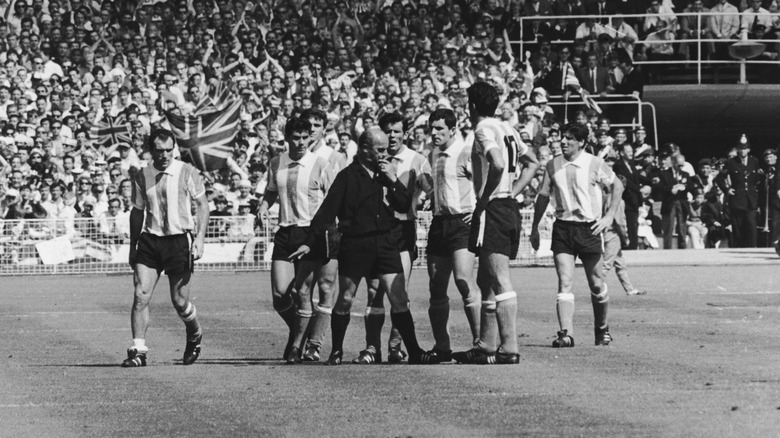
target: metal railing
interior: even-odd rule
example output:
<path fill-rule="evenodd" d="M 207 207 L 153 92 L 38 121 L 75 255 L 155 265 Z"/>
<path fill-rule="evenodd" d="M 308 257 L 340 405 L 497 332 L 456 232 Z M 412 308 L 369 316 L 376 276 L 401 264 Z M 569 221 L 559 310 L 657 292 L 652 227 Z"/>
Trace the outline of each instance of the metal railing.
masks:
<path fill-rule="evenodd" d="M 651 115 L 651 119 L 648 125 L 652 127 L 653 137 L 653 145 L 656 150 L 658 149 L 658 132 L 655 106 L 651 102 L 643 101 L 638 97 L 631 95 L 620 95 L 610 94 L 605 100 L 598 97 L 592 99 L 600 106 L 621 105 L 636 105 L 636 112 L 637 116 L 630 123 L 611 123 L 611 126 L 618 127 L 628 128 L 632 130 L 640 126 L 648 127 L 644 118 L 643 111 L 643 107 L 649 108 Z M 581 96 L 573 95 L 567 99 L 562 95 L 551 95 L 548 105 L 554 107 L 559 107 L 563 106 L 567 117 L 571 107 L 588 106 L 586 101 Z M 571 122 L 571 120 L 563 120 L 566 122 Z"/>
<path fill-rule="evenodd" d="M 130 273 L 131 269 L 128 263 L 129 247 L 129 237 L 122 230 L 129 230 L 129 220 L 102 230 L 98 221 L 90 217 L 64 220 L 48 219 L 0 220 L 0 275 Z M 256 224 L 254 216 L 211 217 L 207 233 L 204 257 L 196 263 L 196 271 L 260 271 L 270 269 L 274 233 L 277 228 L 277 217 L 272 217 L 263 224 Z M 552 254 L 541 250 L 538 254 L 532 250 L 528 240 L 533 214 L 533 210 L 521 210 L 523 229 L 518 257 L 512 261 L 512 265 L 552 265 Z M 426 251 L 428 230 L 432 217 L 431 211 L 422 211 L 417 222 L 417 234 L 418 258 L 414 265 L 420 267 L 426 266 Z M 551 231 L 552 218 L 545 218 L 540 227 L 543 243 Z"/>
<path fill-rule="evenodd" d="M 771 65 L 780 66 L 780 59 L 773 60 L 751 59 L 706 59 L 702 58 L 703 50 L 703 44 L 716 43 L 734 44 L 747 39 L 747 28 L 749 24 L 744 23 L 743 16 L 745 11 L 735 13 L 705 11 L 701 12 L 673 12 L 675 19 L 669 26 L 676 31 L 681 17 L 693 17 L 696 21 L 696 29 L 702 29 L 702 25 L 711 17 L 724 16 L 739 16 L 739 26 L 735 35 L 741 36 L 720 39 L 704 37 L 699 35 L 689 38 L 664 41 L 648 41 L 642 38 L 633 43 L 637 45 L 651 46 L 660 42 L 666 42 L 678 46 L 682 44 L 692 44 L 696 46 L 696 58 L 686 59 L 658 60 L 634 60 L 634 65 L 678 65 L 682 66 L 695 64 L 697 73 L 697 84 L 702 84 L 702 66 L 714 66 L 725 65 L 740 66 L 744 73 L 745 65 Z M 610 34 L 615 33 L 615 29 L 612 25 L 615 18 L 643 20 L 647 18 L 663 16 L 662 14 L 616 14 L 607 16 L 593 15 L 528 16 L 520 17 L 521 27 L 528 26 L 534 21 L 551 22 L 562 20 L 568 20 L 577 25 L 588 19 L 594 19 L 604 32 Z M 523 55 L 528 44 L 537 44 L 537 40 L 514 40 L 509 43 L 518 48 L 519 59 L 524 59 Z M 780 44 L 780 39 L 748 39 L 752 43 L 773 44 Z M 553 45 L 568 45 L 573 44 L 575 40 L 557 40 L 549 42 Z M 780 19 L 780 13 L 768 13 L 773 21 Z M 600 20 L 608 20 L 608 26 L 599 23 Z M 595 44 L 595 40 L 589 39 L 586 44 Z M 745 82 L 744 75 L 740 79 L 741 84 Z M 780 20 L 776 25 L 780 26 Z"/>

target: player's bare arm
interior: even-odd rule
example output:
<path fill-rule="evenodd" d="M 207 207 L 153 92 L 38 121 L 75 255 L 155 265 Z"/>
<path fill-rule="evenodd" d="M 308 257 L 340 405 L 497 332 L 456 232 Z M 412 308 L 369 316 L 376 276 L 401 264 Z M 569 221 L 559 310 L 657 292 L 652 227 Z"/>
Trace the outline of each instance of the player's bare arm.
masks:
<path fill-rule="evenodd" d="M 512 196 L 515 197 L 519 195 L 532 180 L 540 166 L 539 162 L 533 151 L 529 148 L 526 154 L 520 156 L 518 160 L 523 167 L 520 177 L 513 182 Z"/>
<path fill-rule="evenodd" d="M 488 151 L 487 156 L 487 160 L 489 164 L 488 169 L 488 173 L 482 196 L 477 202 L 475 212 L 480 213 L 484 210 L 490 200 L 490 196 L 499 185 L 504 172 L 505 164 L 500 150 L 497 146 Z"/>
<path fill-rule="evenodd" d="M 268 211 L 270 208 L 276 201 L 278 197 L 278 193 L 276 191 L 266 190 L 263 197 L 261 203 L 258 208 L 257 217 L 260 222 L 264 224 L 266 223 L 268 216 Z"/>
<path fill-rule="evenodd" d="M 532 224 L 532 229 L 529 238 L 532 248 L 536 251 L 538 251 L 540 243 L 540 238 L 538 230 L 538 226 L 549 204 L 549 195 L 545 191 L 539 193 L 535 201 L 534 208 L 534 216 Z M 551 182 L 549 172 L 545 172 L 544 178 L 540 187 L 545 188 L 549 188 Z"/>
<path fill-rule="evenodd" d="M 592 226 L 591 229 L 594 235 L 599 234 L 609 227 L 610 227 L 614 220 L 614 218 L 620 203 L 624 189 L 622 182 L 615 176 L 609 189 L 610 191 L 610 207 L 603 217 Z"/>
<path fill-rule="evenodd" d="M 192 247 L 192 253 L 195 260 L 199 260 L 203 255 L 206 232 L 208 227 L 210 213 L 209 211 L 207 195 L 204 194 L 194 199 L 196 206 L 196 222 L 195 238 Z"/>

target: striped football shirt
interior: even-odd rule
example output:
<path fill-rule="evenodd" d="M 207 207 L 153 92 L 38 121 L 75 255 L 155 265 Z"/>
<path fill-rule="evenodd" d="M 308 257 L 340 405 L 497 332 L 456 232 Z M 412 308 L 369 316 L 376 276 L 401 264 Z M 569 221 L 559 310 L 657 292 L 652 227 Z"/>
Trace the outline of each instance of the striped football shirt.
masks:
<path fill-rule="evenodd" d="M 305 227 L 309 226 L 312 219 L 322 203 L 333 179 L 332 166 L 323 158 L 313 153 L 307 152 L 299 161 L 292 160 L 287 153 L 283 154 L 272 159 L 269 165 L 268 183 L 266 190 L 278 193 L 279 211 L 279 225 Z"/>
<path fill-rule="evenodd" d="M 205 195 L 205 187 L 199 171 L 191 165 L 178 160 L 174 160 L 164 171 L 157 170 L 151 163 L 138 172 L 133 183 L 132 203 L 134 208 L 145 211 L 145 219 L 142 231 L 159 236 L 165 236 L 181 234 L 194 229 L 194 220 L 192 214 L 192 199 L 201 197 Z"/>
<path fill-rule="evenodd" d="M 488 199 L 505 198 L 511 197 L 513 181 L 518 177 L 520 170 L 519 157 L 526 154 L 529 148 L 521 139 L 517 131 L 508 124 L 495 118 L 486 118 L 477 124 L 474 134 L 474 142 L 472 155 L 474 176 L 473 181 L 474 189 L 478 197 L 482 197 L 488 176 L 489 164 L 487 157 L 490 150 L 498 148 L 501 152 L 505 167 L 500 182 L 490 195 Z"/>
<path fill-rule="evenodd" d="M 591 222 L 599 220 L 602 216 L 603 196 L 602 190 L 613 183 L 615 176 L 611 168 L 600 158 L 583 151 L 574 161 L 567 161 L 562 155 L 554 158 L 547 163 L 545 176 L 539 193 L 550 198 L 555 209 L 555 215 L 557 219 L 580 222 Z"/>
<path fill-rule="evenodd" d="M 408 190 L 414 189 L 413 193 L 412 204 L 409 211 L 405 213 L 395 213 L 396 218 L 400 220 L 414 220 L 417 216 L 417 205 L 419 201 L 420 195 L 423 191 L 427 194 L 432 192 L 432 182 L 431 167 L 426 158 L 417 152 L 403 145 L 402 148 L 396 155 L 389 157 L 395 168 L 397 177 Z"/>
<path fill-rule="evenodd" d="M 314 146 L 309 150 L 320 157 L 324 158 L 331 166 L 334 175 L 341 171 L 347 164 L 347 160 L 345 155 L 337 151 L 332 147 L 325 144 L 325 140 L 323 139 L 316 148 Z"/>
<path fill-rule="evenodd" d="M 433 211 L 435 216 L 455 215 L 473 212 L 476 202 L 472 179 L 473 175 L 471 154 L 472 149 L 459 135 L 456 140 L 445 150 L 434 147 L 429 156 L 430 164 L 433 171 Z"/>

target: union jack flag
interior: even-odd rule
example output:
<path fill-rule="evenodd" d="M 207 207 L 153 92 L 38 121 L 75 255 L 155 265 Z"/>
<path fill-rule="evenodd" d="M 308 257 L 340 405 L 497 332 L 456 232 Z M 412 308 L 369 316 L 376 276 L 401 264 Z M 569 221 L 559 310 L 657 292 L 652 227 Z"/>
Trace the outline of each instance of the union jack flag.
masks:
<path fill-rule="evenodd" d="M 95 144 L 109 147 L 121 143 L 132 144 L 131 129 L 131 125 L 127 120 L 124 113 L 114 117 L 110 116 L 106 116 L 90 128 L 91 136 L 96 139 Z"/>
<path fill-rule="evenodd" d="M 221 81 L 210 86 L 207 93 L 199 100 L 193 112 L 195 114 L 206 114 L 211 112 L 224 110 L 232 101 L 231 96 L 232 86 Z"/>
<path fill-rule="evenodd" d="M 189 161 L 198 168 L 206 171 L 217 170 L 225 167 L 228 158 L 232 156 L 233 150 L 232 143 L 238 130 L 242 100 L 234 99 L 221 110 L 200 114 L 196 112 L 188 116 L 182 116 L 166 111 L 167 119 L 178 141 L 182 154 L 189 157 Z"/>

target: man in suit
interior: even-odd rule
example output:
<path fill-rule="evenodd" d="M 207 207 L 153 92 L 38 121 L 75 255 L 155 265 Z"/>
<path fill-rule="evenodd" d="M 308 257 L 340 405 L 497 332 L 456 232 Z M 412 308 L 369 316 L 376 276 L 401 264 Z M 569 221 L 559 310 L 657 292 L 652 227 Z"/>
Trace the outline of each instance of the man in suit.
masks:
<path fill-rule="evenodd" d="M 725 166 L 716 181 L 721 190 L 728 195 L 728 206 L 732 227 L 734 247 L 755 247 L 757 242 L 757 231 L 756 214 L 758 206 L 758 187 L 762 179 L 759 160 L 750 155 L 750 143 L 743 133 L 739 143 L 737 156 L 726 161 Z"/>
<path fill-rule="evenodd" d="M 664 155 L 663 160 L 663 169 L 660 173 L 657 188 L 661 195 L 662 207 L 661 205 L 662 222 L 663 244 L 664 249 L 672 249 L 673 232 L 677 231 L 678 243 L 677 249 L 686 249 L 687 226 L 686 222 L 687 200 L 687 183 L 690 175 L 679 168 L 671 155 Z"/>
<path fill-rule="evenodd" d="M 620 156 L 613 168 L 614 172 L 625 179 L 624 190 L 622 198 L 625 204 L 625 211 L 627 231 L 629 242 L 627 249 L 631 250 L 637 249 L 638 241 L 637 232 L 638 226 L 639 208 L 642 203 L 642 196 L 640 191 L 642 184 L 641 177 L 636 169 L 633 157 L 634 151 L 632 146 L 624 140 L 616 149 Z M 627 137 L 625 130 L 621 128 L 615 132 L 616 143 Z"/>
<path fill-rule="evenodd" d="M 608 83 L 608 74 L 607 70 L 599 65 L 597 53 L 592 52 L 588 54 L 586 66 L 580 70 L 581 87 L 592 95 L 605 97 Z"/>
<path fill-rule="evenodd" d="M 740 26 L 740 18 L 738 9 L 726 0 L 721 0 L 710 10 L 715 13 L 709 17 L 711 34 L 710 38 L 722 40 L 738 38 L 738 34 Z M 721 58 L 728 58 L 728 47 L 733 42 L 711 43 L 710 50 L 717 53 Z"/>

